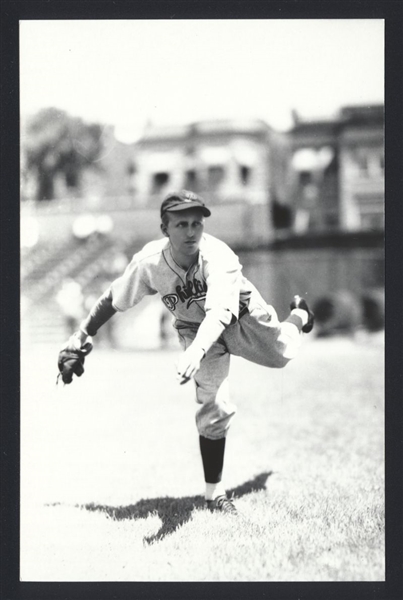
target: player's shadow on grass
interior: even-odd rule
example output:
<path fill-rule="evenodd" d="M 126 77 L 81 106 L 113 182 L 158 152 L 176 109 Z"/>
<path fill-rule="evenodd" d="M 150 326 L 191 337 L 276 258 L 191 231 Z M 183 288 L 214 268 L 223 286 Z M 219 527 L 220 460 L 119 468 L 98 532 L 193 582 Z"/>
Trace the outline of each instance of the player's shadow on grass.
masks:
<path fill-rule="evenodd" d="M 103 512 L 113 519 L 119 521 L 127 519 L 145 519 L 151 515 L 156 515 L 162 520 L 162 525 L 156 534 L 144 538 L 144 541 L 149 544 L 161 540 L 166 536 L 172 533 L 180 526 L 189 521 L 193 510 L 205 507 L 205 499 L 201 496 L 192 496 L 179 498 L 169 497 L 165 497 L 149 499 L 142 499 L 133 505 L 117 507 L 102 505 L 97 505 L 93 503 L 82 505 L 86 510 Z M 227 492 L 229 497 L 233 496 L 238 498 L 256 491 L 265 490 L 267 479 L 273 472 L 263 472 L 253 479 L 248 481 L 243 484 L 231 489 Z"/>

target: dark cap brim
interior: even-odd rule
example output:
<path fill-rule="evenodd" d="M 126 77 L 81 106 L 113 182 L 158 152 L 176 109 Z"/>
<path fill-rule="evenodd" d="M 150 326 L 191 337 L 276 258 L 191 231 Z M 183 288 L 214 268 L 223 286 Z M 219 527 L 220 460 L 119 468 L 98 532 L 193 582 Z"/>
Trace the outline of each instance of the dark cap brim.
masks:
<path fill-rule="evenodd" d="M 201 206 L 198 202 L 187 201 L 186 203 L 182 203 L 164 210 L 162 214 L 166 212 L 175 212 L 187 210 L 194 208 L 201 210 L 204 216 L 208 217 L 211 215 L 211 211 L 206 207 L 205 206 Z"/>

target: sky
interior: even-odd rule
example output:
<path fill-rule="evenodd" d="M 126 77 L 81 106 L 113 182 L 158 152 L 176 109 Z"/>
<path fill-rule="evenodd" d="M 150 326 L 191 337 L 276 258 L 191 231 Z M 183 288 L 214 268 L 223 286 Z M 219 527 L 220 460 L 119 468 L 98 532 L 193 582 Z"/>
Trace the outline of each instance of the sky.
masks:
<path fill-rule="evenodd" d="M 229 118 L 239 119 L 260 118 L 279 131 L 291 128 L 293 108 L 304 118 L 331 117 L 343 106 L 353 104 L 375 104 L 384 102 L 384 21 L 380 19 L 332 20 L 74 20 L 20 21 L 20 108 L 22 116 L 30 115 L 45 107 L 54 106 L 89 121 L 114 125 L 123 142 L 135 141 L 147 121 L 157 125 L 185 125 L 199 120 Z"/>

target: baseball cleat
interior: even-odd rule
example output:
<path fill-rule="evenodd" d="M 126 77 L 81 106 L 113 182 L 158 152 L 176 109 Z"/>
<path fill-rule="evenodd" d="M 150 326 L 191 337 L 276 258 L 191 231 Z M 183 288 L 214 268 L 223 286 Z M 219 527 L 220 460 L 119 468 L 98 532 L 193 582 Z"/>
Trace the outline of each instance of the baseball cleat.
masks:
<path fill-rule="evenodd" d="M 308 313 L 308 321 L 302 328 L 303 333 L 309 333 L 313 329 L 314 323 L 314 314 L 309 308 L 307 303 L 305 299 L 301 298 L 299 295 L 295 295 L 293 300 L 290 305 L 290 309 L 292 310 L 296 308 L 304 310 Z"/>
<path fill-rule="evenodd" d="M 232 500 L 233 499 L 228 499 L 225 495 L 221 495 L 213 500 L 206 500 L 207 508 L 212 512 L 218 511 L 229 514 L 235 515 L 239 514 Z"/>

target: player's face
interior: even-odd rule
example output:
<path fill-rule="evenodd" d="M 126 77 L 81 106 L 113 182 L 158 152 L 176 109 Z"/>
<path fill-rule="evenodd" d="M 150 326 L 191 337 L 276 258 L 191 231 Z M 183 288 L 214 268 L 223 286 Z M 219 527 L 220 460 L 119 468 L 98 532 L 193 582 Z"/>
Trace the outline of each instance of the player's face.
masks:
<path fill-rule="evenodd" d="M 162 225 L 162 231 L 169 237 L 173 255 L 179 264 L 186 266 L 190 266 L 198 252 L 200 243 L 204 228 L 204 217 L 202 211 L 196 208 L 174 212 L 170 212 L 168 225 Z"/>

